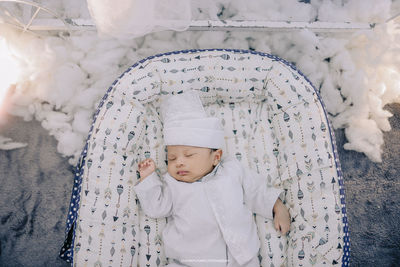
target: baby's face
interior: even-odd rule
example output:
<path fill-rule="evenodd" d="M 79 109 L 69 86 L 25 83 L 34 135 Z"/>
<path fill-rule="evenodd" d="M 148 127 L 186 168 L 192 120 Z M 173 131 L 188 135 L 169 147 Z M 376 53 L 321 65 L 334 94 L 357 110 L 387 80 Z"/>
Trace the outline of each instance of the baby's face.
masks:
<path fill-rule="evenodd" d="M 188 182 L 190 183 L 200 179 L 212 171 L 214 167 L 218 164 L 222 155 L 222 151 L 220 150 L 214 151 L 208 148 L 197 147 L 189 146 L 176 145 L 172 146 L 167 146 L 168 172 L 172 177 L 179 181 Z"/>

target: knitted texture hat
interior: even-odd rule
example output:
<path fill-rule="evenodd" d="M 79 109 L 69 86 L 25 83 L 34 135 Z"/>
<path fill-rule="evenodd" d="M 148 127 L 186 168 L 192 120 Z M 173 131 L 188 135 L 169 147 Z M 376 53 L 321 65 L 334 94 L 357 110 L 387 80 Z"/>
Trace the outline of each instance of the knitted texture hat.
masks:
<path fill-rule="evenodd" d="M 180 94 L 162 98 L 161 108 L 160 112 L 164 123 L 164 141 L 165 145 L 183 145 L 218 149 L 223 147 L 224 141 L 224 131 L 219 119 L 215 117 L 207 117 L 198 93 L 194 91 L 190 91 Z"/>

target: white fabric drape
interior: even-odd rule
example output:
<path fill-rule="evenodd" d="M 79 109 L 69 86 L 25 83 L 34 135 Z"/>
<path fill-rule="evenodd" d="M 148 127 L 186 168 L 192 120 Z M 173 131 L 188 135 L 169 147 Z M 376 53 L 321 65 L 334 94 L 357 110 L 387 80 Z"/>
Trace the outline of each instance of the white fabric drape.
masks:
<path fill-rule="evenodd" d="M 165 30 L 171 30 L 182 31 L 187 29 L 191 21 L 191 9 L 190 0 L 101 0 L 87 0 L 88 8 L 91 15 L 96 25 L 99 35 L 103 37 L 112 37 L 120 39 L 130 39 L 143 36 L 149 33 Z"/>

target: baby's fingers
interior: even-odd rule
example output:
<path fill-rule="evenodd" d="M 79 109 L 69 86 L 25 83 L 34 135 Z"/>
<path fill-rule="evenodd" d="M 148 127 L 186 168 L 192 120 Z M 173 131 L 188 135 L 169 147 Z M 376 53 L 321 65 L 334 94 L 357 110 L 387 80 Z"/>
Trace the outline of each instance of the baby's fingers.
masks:
<path fill-rule="evenodd" d="M 280 225 L 278 221 L 279 220 L 274 220 L 274 229 L 275 227 L 276 231 L 280 231 Z"/>
<path fill-rule="evenodd" d="M 282 225 L 281 228 L 281 232 L 284 236 L 287 232 L 288 234 L 289 228 L 289 226 L 285 225 Z"/>
<path fill-rule="evenodd" d="M 142 169 L 148 165 L 149 164 L 145 161 L 143 161 L 139 163 L 138 166 L 139 170 Z"/>
<path fill-rule="evenodd" d="M 281 230 L 282 234 L 287 234 L 290 230 L 290 223 L 288 222 L 283 222 L 281 225 Z"/>

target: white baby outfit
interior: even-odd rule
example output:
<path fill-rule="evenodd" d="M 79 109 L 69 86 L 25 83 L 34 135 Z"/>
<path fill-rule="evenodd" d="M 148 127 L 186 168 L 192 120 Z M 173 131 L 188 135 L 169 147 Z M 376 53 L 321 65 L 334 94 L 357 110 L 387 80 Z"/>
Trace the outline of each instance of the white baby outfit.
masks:
<path fill-rule="evenodd" d="M 262 176 L 250 170 L 243 168 L 237 160 L 227 157 L 213 171 L 197 182 L 191 183 L 181 182 L 176 180 L 166 173 L 163 182 L 155 172 L 134 187 L 143 210 L 148 216 L 153 218 L 168 217 L 168 222 L 163 232 L 165 255 L 171 260 L 169 266 L 255 266 L 259 266 L 259 262 L 257 257 L 260 245 L 254 220 L 253 213 L 255 213 L 272 220 L 272 210 L 281 190 L 267 187 L 265 180 Z"/>

